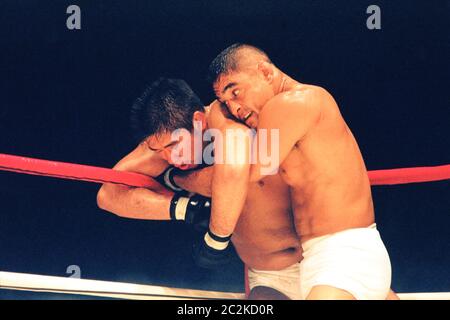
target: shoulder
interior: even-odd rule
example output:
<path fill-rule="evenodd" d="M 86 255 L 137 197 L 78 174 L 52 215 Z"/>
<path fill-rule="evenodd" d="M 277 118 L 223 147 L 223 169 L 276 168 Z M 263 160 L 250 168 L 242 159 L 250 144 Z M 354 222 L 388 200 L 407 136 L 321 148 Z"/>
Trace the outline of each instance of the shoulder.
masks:
<path fill-rule="evenodd" d="M 145 142 L 141 142 L 136 148 L 129 153 L 117 163 L 114 167 L 115 170 L 122 171 L 128 171 L 140 173 L 151 176 L 156 176 L 160 174 L 169 164 L 156 152 L 150 150 Z"/>
<path fill-rule="evenodd" d="M 280 93 L 268 101 L 266 105 L 268 107 L 275 108 L 273 107 L 283 105 L 292 108 L 296 107 L 298 108 L 310 106 L 319 104 L 327 99 L 332 99 L 331 94 L 325 89 L 321 87 L 317 86 L 310 85 L 306 85 L 301 88 L 296 90 L 292 90 Z"/>
<path fill-rule="evenodd" d="M 267 102 L 259 116 L 259 121 L 260 127 L 277 127 L 292 130 L 301 130 L 299 131 L 309 130 L 312 126 L 320 121 L 324 106 L 329 105 L 333 99 L 331 95 L 324 89 L 317 86 L 305 85 L 297 89 L 284 92 L 277 95 Z"/>

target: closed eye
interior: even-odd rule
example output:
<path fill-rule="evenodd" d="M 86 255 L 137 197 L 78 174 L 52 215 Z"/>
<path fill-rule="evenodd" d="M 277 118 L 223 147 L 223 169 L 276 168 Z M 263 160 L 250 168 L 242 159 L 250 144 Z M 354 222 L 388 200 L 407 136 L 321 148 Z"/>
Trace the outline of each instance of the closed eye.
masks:
<path fill-rule="evenodd" d="M 157 153 L 161 153 L 163 150 L 173 147 L 180 142 L 176 141 L 172 141 L 172 142 L 166 145 L 160 149 L 156 149 L 151 147 L 147 144 L 147 147 L 152 151 Z"/>

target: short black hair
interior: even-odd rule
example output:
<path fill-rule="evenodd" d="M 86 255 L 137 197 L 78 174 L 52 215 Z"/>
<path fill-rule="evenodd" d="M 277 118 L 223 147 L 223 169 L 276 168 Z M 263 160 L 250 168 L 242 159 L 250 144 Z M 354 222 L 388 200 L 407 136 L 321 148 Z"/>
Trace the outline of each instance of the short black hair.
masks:
<path fill-rule="evenodd" d="M 193 129 L 192 119 L 195 111 L 204 111 L 204 105 L 200 99 L 184 80 L 178 79 L 160 78 L 146 87 L 142 95 L 133 104 L 131 110 L 131 124 L 134 136 L 140 143 L 149 136 L 161 134 L 183 128 L 189 130 Z"/>
<path fill-rule="evenodd" d="M 221 75 L 226 74 L 232 71 L 236 71 L 239 66 L 239 61 L 240 59 L 239 54 L 241 50 L 246 49 L 259 54 L 263 57 L 266 61 L 271 62 L 267 54 L 262 50 L 252 45 L 241 43 L 235 43 L 225 49 L 216 56 L 209 66 L 207 78 L 210 84 L 214 84 Z"/>

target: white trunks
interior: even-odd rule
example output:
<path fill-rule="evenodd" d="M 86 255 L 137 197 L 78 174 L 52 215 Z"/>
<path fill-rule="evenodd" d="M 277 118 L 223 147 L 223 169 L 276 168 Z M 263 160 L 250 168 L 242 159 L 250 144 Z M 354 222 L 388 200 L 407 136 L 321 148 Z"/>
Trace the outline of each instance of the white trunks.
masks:
<path fill-rule="evenodd" d="M 367 228 L 358 228 L 345 230 L 340 232 L 311 239 L 303 243 L 303 260 L 287 268 L 277 271 L 268 271 L 249 268 L 248 273 L 249 287 L 263 286 L 272 288 L 295 300 L 306 299 L 312 288 L 318 285 L 327 285 L 347 291 L 359 300 L 368 299 L 386 299 L 391 286 L 391 266 L 389 257 L 375 224 Z"/>
<path fill-rule="evenodd" d="M 350 229 L 324 236 L 311 239 L 303 243 L 303 259 L 300 264 L 300 283 L 302 300 L 306 298 L 314 286 L 325 285 L 341 289 L 351 293 L 357 300 L 365 300 L 386 299 L 391 286 L 391 266 L 389 256 L 374 223 L 370 227 Z"/>
<path fill-rule="evenodd" d="M 272 288 L 282 293 L 292 300 L 300 300 L 300 272 L 299 274 L 300 267 L 300 263 L 295 263 L 295 264 L 284 269 L 276 271 L 256 270 L 258 269 L 248 268 L 248 281 L 250 290 L 258 286 L 262 286 Z"/>

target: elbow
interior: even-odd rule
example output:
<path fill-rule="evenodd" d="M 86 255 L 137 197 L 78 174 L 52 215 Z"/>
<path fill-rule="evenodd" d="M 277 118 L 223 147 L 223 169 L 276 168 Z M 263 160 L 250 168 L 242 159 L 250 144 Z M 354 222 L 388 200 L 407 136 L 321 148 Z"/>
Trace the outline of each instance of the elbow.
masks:
<path fill-rule="evenodd" d="M 118 193 L 115 185 L 111 186 L 111 185 L 104 184 L 99 190 L 96 198 L 97 206 L 101 209 L 108 212 L 113 214 L 119 217 L 126 217 L 128 216 L 123 214 L 118 201 L 117 196 Z"/>
<path fill-rule="evenodd" d="M 97 206 L 101 209 L 105 211 L 113 214 L 119 217 L 121 217 L 121 215 L 113 210 L 111 196 L 110 196 L 108 191 L 105 187 L 105 185 L 103 185 L 98 192 L 96 198 Z"/>
<path fill-rule="evenodd" d="M 96 199 L 97 205 L 100 209 L 107 210 L 108 204 L 109 203 L 108 198 L 107 189 L 106 191 L 104 184 L 98 191 Z"/>

